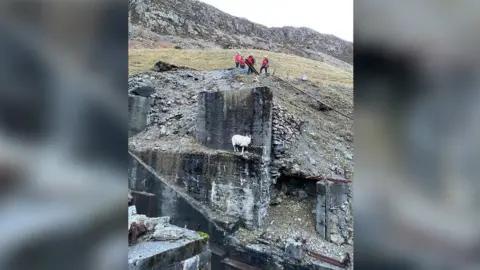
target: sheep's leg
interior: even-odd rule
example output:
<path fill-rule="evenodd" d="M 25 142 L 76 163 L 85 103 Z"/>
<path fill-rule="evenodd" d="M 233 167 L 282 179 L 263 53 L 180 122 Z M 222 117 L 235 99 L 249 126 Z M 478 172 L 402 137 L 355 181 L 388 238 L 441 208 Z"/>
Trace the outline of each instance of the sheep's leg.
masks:
<path fill-rule="evenodd" d="M 234 151 L 235 153 L 236 151 L 236 145 L 233 145 Z"/>
<path fill-rule="evenodd" d="M 242 145 L 242 154 L 244 154 L 244 147 Z"/>

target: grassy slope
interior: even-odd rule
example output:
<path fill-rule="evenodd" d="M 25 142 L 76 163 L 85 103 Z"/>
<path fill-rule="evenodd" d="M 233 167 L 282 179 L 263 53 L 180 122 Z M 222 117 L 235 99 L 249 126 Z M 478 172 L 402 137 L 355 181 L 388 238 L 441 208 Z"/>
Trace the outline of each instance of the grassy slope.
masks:
<path fill-rule="evenodd" d="M 201 70 L 206 70 L 230 68 L 234 66 L 233 60 L 236 50 L 189 50 L 165 48 L 167 49 L 129 49 L 129 73 L 133 74 L 150 69 L 157 61 L 161 60 L 173 64 L 181 66 L 185 66 Z M 275 75 L 283 77 L 284 76 L 298 78 L 303 73 L 307 74 L 309 80 L 316 84 L 337 83 L 349 85 L 353 85 L 353 74 L 318 61 L 311 60 L 306 58 L 290 55 L 259 50 L 241 50 L 242 55 L 247 56 L 251 54 L 255 57 L 257 62 L 255 66 L 258 70 L 263 57 L 266 54 L 270 61 L 270 73 L 275 69 Z"/>

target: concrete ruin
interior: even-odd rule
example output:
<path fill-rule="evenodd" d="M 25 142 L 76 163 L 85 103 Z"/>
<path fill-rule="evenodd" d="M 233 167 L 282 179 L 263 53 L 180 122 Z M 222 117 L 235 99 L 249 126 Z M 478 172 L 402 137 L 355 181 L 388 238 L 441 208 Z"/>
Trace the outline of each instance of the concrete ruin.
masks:
<path fill-rule="evenodd" d="M 157 216 L 169 216 L 173 225 L 206 232 L 209 236 L 212 269 L 241 269 L 246 266 L 261 269 L 342 269 L 353 267 L 345 263 L 350 251 L 344 246 L 353 244 L 351 212 L 351 192 L 349 184 L 341 185 L 323 181 L 316 182 L 306 179 L 308 172 L 292 165 L 291 149 L 295 149 L 297 140 L 301 135 L 303 122 L 274 102 L 274 91 L 267 87 L 255 87 L 249 89 L 217 91 L 200 91 L 190 98 L 181 93 L 184 100 L 176 101 L 176 107 L 167 97 L 152 96 L 153 101 L 140 100 L 137 94 L 131 94 L 130 130 L 133 135 L 144 132 L 130 141 L 129 188 L 135 192 L 143 194 L 145 207 L 142 213 Z M 312 231 L 305 232 L 300 227 L 298 236 L 281 233 L 281 239 L 274 240 L 276 229 L 271 213 L 280 211 L 278 206 L 271 212 L 272 205 L 277 204 L 280 197 L 274 187 L 279 179 L 287 179 L 287 174 L 313 184 L 311 195 L 301 189 L 297 190 L 313 200 L 306 222 L 312 219 Z M 252 135 L 252 143 L 245 154 L 232 152 L 231 136 L 236 134 Z M 197 80 L 196 73 L 190 72 L 185 77 Z M 191 111 L 181 110 L 188 104 L 195 107 Z M 336 257 L 329 261 L 321 256 Z M 272 237 L 264 237 L 271 232 Z"/>
<path fill-rule="evenodd" d="M 208 246 L 208 235 L 204 233 L 199 233 L 183 228 L 178 227 L 170 224 L 170 217 L 164 217 L 152 218 L 137 214 L 134 211 L 129 217 L 129 236 L 134 236 L 135 241 L 130 242 L 128 257 L 128 270 L 135 270 L 167 269 L 172 270 L 211 270 L 211 253 Z"/>

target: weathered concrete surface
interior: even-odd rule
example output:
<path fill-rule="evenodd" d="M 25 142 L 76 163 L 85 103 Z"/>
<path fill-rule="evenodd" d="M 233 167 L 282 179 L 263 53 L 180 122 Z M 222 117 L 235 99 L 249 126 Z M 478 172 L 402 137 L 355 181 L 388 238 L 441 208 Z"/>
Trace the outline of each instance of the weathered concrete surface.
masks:
<path fill-rule="evenodd" d="M 353 244 L 353 216 L 351 194 L 351 184 L 345 183 L 336 183 L 328 181 L 318 181 L 317 186 L 316 221 L 316 230 L 321 236 L 331 242 L 338 244 Z"/>
<path fill-rule="evenodd" d="M 327 193 L 327 182 L 323 181 L 318 181 L 316 185 L 317 185 L 317 190 L 316 213 L 316 229 L 319 234 L 322 238 L 326 238 L 327 234 L 327 227 L 326 223 L 327 217 L 326 203 L 328 194 Z"/>
<path fill-rule="evenodd" d="M 208 205 L 211 209 L 216 210 L 229 216 L 242 219 L 247 226 L 257 227 L 262 226 L 267 214 L 270 200 L 270 175 L 268 170 L 269 162 L 255 155 L 244 156 L 226 151 L 200 151 L 194 152 L 190 151 L 168 152 L 160 150 L 151 150 L 138 153 L 139 158 L 164 177 L 171 180 L 178 186 L 184 188 L 188 194 L 199 202 Z"/>
<path fill-rule="evenodd" d="M 193 231 L 177 227 L 177 230 L 182 230 L 183 238 L 175 240 L 165 241 L 154 241 L 140 242 L 129 247 L 128 261 L 129 265 L 129 270 L 141 270 L 164 269 L 178 270 L 182 269 L 195 270 L 203 269 L 210 270 L 210 253 L 208 249 L 208 238 L 203 237 Z"/>
<path fill-rule="evenodd" d="M 260 87 L 249 90 L 226 91 L 216 92 L 203 92 L 198 95 L 198 112 L 196 126 L 196 137 L 197 141 L 212 149 L 221 149 L 233 151 L 231 139 L 233 135 L 237 134 L 244 135 L 250 134 L 252 137 L 252 146 L 247 149 L 249 151 L 264 157 L 270 157 L 272 132 L 272 110 L 273 104 L 272 102 L 273 94 L 270 88 L 264 87 Z"/>
<path fill-rule="evenodd" d="M 129 105 L 129 137 L 134 135 L 140 132 L 147 126 L 149 121 L 148 117 L 151 106 L 153 104 L 154 98 L 137 95 L 129 95 L 129 99 L 128 103 Z"/>
<path fill-rule="evenodd" d="M 171 223 L 177 226 L 184 227 L 193 230 L 206 232 L 209 236 L 211 242 L 215 242 L 219 245 L 223 245 L 223 241 L 226 230 L 233 227 L 235 220 L 231 220 L 221 216 L 216 216 L 209 212 L 194 199 L 189 196 L 184 190 L 177 190 L 171 187 L 173 185 L 167 182 L 165 178 L 161 178 L 155 174 L 154 170 L 146 167 L 147 165 L 142 162 L 139 158 L 129 154 L 129 164 L 128 168 L 129 176 L 129 188 L 133 190 L 152 193 L 156 195 L 156 216 L 169 216 Z"/>

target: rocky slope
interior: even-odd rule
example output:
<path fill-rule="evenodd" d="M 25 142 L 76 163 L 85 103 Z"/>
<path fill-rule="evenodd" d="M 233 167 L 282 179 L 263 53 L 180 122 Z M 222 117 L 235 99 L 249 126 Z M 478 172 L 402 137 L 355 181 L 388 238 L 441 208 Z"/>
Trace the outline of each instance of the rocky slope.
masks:
<path fill-rule="evenodd" d="M 202 91 L 220 91 L 244 89 L 266 86 L 275 89 L 273 116 L 273 149 L 275 160 L 272 165 L 272 177 L 277 178 L 280 170 L 287 175 L 295 175 L 308 176 L 316 175 L 341 176 L 350 179 L 353 171 L 353 121 L 333 111 L 319 111 L 315 102 L 305 95 L 300 93 L 284 82 L 272 76 L 261 76 L 258 82 L 253 82 L 250 77 L 243 75 L 231 70 L 204 71 L 182 70 L 177 71 L 159 72 L 150 71 L 129 76 L 129 87 L 130 91 L 140 86 L 147 86 L 155 88 L 155 100 L 149 113 L 149 123 L 144 131 L 130 138 L 130 145 L 136 149 L 155 148 L 159 141 L 181 140 L 181 138 L 194 138 L 197 100 L 197 94 Z M 295 81 L 296 86 L 313 95 L 325 100 L 316 86 L 307 82 Z M 331 103 L 339 110 L 350 116 L 353 111 L 353 103 Z M 337 91 L 352 95 L 352 88 L 337 88 Z M 169 148 L 178 148 L 180 145 L 170 144 Z"/>
<path fill-rule="evenodd" d="M 335 65 L 340 65 L 344 62 L 349 64 L 353 64 L 353 43 L 341 39 L 332 35 L 325 35 L 308 28 L 297 28 L 291 27 L 271 28 L 251 22 L 245 19 L 232 16 L 204 3 L 194 0 L 129 0 L 129 36 L 130 40 L 162 43 L 171 42 L 180 47 L 215 48 L 252 48 L 297 55 L 329 63 Z"/>

